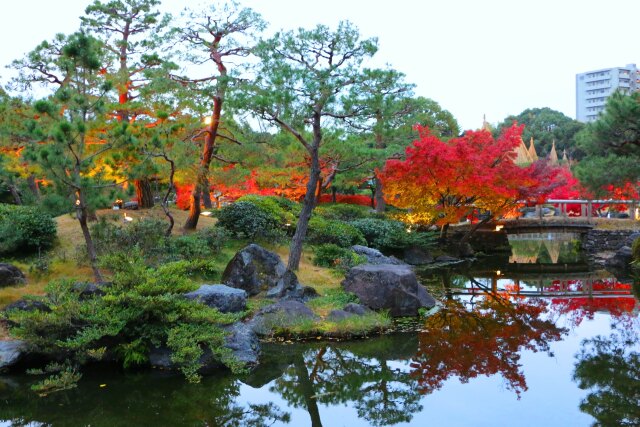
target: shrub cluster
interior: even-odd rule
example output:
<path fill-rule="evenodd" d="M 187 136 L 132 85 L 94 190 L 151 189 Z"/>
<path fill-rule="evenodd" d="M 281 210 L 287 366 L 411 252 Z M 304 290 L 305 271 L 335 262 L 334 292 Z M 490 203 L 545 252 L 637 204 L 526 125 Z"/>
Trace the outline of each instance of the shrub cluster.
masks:
<path fill-rule="evenodd" d="M 314 248 L 314 257 L 313 262 L 315 265 L 332 268 L 335 268 L 341 271 L 346 271 L 355 266 L 366 262 L 366 258 L 357 254 L 353 251 L 330 243 L 321 245 Z"/>
<path fill-rule="evenodd" d="M 171 350 L 173 361 L 190 381 L 199 381 L 200 359 L 206 348 L 218 359 L 232 368 L 241 367 L 231 356 L 230 351 L 223 346 L 225 333 L 220 326 L 237 320 L 238 315 L 224 314 L 197 301 L 185 299 L 183 293 L 194 290 L 196 286 L 189 278 L 192 267 L 189 262 L 181 261 L 150 268 L 145 265 L 139 252 L 121 253 L 105 257 L 104 266 L 114 272 L 112 283 L 101 287 L 104 296 L 84 297 L 71 281 L 55 281 L 46 286 L 47 296 L 31 297 L 42 309 L 28 310 L 10 310 L 3 315 L 11 326 L 10 333 L 15 337 L 25 340 L 35 352 L 50 356 L 52 360 L 65 361 L 65 365 L 75 369 L 92 360 L 101 359 L 106 355 L 121 362 L 125 367 L 147 363 L 150 350 L 165 346 Z"/>
<path fill-rule="evenodd" d="M 273 236 L 282 226 L 281 218 L 273 214 L 267 210 L 251 202 L 245 201 L 239 201 L 224 207 L 217 212 L 218 225 L 227 229 L 237 236 L 244 236 L 251 239 L 258 237 L 265 238 Z"/>
<path fill-rule="evenodd" d="M 360 231 L 351 225 L 341 221 L 333 220 L 329 220 L 315 216 L 310 219 L 307 235 L 308 242 L 315 244 L 324 244 L 331 243 L 341 247 L 349 247 L 353 245 L 362 245 L 366 244 L 366 240 Z"/>
<path fill-rule="evenodd" d="M 320 216 L 327 219 L 334 220 L 349 221 L 369 217 L 372 208 L 366 206 L 345 204 L 325 204 L 316 208 L 315 213 Z"/>
<path fill-rule="evenodd" d="M 365 238 L 368 246 L 383 251 L 402 249 L 413 246 L 417 246 L 427 248 L 432 246 L 435 241 L 435 237 L 432 233 L 416 232 L 407 232 L 407 227 L 403 222 L 388 219 L 374 218 L 362 218 L 350 222 Z"/>
<path fill-rule="evenodd" d="M 46 249 L 52 246 L 56 236 L 56 224 L 52 217 L 47 214 L 40 211 L 37 207 L 0 204 L 0 254 L 7 254 L 21 252 L 30 252 L 40 249 Z"/>
<path fill-rule="evenodd" d="M 229 232 L 225 229 L 217 226 L 204 228 L 192 234 L 167 238 L 164 234 L 166 227 L 166 223 L 159 219 L 150 218 L 132 222 L 124 225 L 119 225 L 101 218 L 99 222 L 93 225 L 91 229 L 95 244 L 99 254 L 104 255 L 120 252 L 130 252 L 137 249 L 148 264 L 156 264 L 164 262 L 183 260 L 205 259 L 220 252 L 223 246 L 229 237 Z"/>

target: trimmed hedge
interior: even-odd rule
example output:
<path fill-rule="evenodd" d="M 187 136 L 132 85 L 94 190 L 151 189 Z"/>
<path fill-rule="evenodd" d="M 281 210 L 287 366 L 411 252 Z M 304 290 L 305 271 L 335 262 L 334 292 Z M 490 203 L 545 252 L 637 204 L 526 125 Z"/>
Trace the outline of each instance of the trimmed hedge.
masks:
<path fill-rule="evenodd" d="M 265 237 L 270 237 L 276 235 L 281 229 L 283 225 L 283 218 L 278 215 L 273 211 L 269 209 L 249 201 L 240 201 L 224 207 L 217 212 L 218 225 L 227 229 L 237 235 L 242 234 L 248 238 Z"/>
<path fill-rule="evenodd" d="M 40 211 L 37 207 L 0 204 L 0 254 L 7 254 L 19 252 L 32 252 L 38 249 L 46 249 L 52 246 L 56 237 L 56 224 L 51 216 Z"/>
<path fill-rule="evenodd" d="M 330 220 L 350 221 L 368 217 L 371 213 L 371 208 L 366 206 L 343 204 L 325 204 L 317 207 L 315 210 L 316 214 Z"/>

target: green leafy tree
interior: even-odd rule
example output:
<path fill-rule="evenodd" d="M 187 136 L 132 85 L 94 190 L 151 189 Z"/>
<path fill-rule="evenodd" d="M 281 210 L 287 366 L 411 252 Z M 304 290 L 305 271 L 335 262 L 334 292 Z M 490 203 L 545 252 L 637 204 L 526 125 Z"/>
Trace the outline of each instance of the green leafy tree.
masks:
<path fill-rule="evenodd" d="M 576 158 L 581 158 L 583 153 L 576 144 L 576 135 L 585 125 L 569 117 L 558 111 L 546 107 L 544 108 L 533 108 L 527 109 L 517 115 L 508 116 L 505 120 L 497 125 L 494 136 L 498 135 L 507 128 L 513 125 L 514 121 L 521 125 L 524 124 L 525 128 L 522 135 L 523 140 L 527 142 L 533 138 L 539 155 L 547 155 L 550 151 L 554 140 L 558 150 L 566 150 L 569 157 Z"/>
<path fill-rule="evenodd" d="M 86 8 L 85 15 L 81 19 L 83 28 L 103 41 L 106 54 L 106 63 L 116 63 L 115 70 L 111 70 L 104 66 L 104 71 L 111 74 L 109 78 L 117 89 L 118 103 L 115 115 L 119 121 L 134 121 L 140 116 L 148 115 L 149 111 L 137 99 L 141 88 L 148 83 L 145 72 L 162 64 L 163 60 L 156 52 L 161 42 L 163 31 L 167 26 L 170 16 L 162 16 L 157 9 L 160 0 L 112 0 L 104 2 L 96 0 Z M 131 165 L 127 169 L 128 176 L 133 177 L 139 207 L 144 208 L 153 207 L 154 201 L 149 176 L 155 172 L 152 162 L 146 161 L 147 157 L 140 153 L 139 147 L 133 146 L 128 150 Z"/>
<path fill-rule="evenodd" d="M 576 168 L 576 174 L 579 179 L 598 195 L 604 193 L 606 185 L 615 185 L 621 187 L 628 183 L 635 185 L 640 179 L 640 93 L 635 93 L 628 95 L 618 92 L 608 98 L 605 110 L 598 120 L 589 124 L 578 136 L 580 147 L 588 154 Z"/>
<path fill-rule="evenodd" d="M 185 23 L 176 30 L 185 52 L 187 61 L 201 66 L 206 63 L 207 69 L 203 77 L 176 76 L 177 80 L 188 86 L 193 96 L 200 101 L 201 105 L 193 106 L 197 109 L 207 108 L 209 112 L 201 133 L 204 137 L 193 190 L 191 195 L 189 215 L 184 225 L 184 229 L 196 229 L 200 213 L 203 193 L 207 207 L 211 207 L 209 192 L 209 170 L 212 159 L 225 160 L 219 153 L 221 140 L 238 143 L 224 120 L 223 109 L 228 93 L 237 77 L 228 67 L 240 58 L 248 56 L 256 33 L 262 30 L 265 25 L 260 16 L 249 8 L 241 8 L 237 3 L 226 3 L 218 7 L 213 5 L 206 11 L 186 11 L 183 16 Z"/>
<path fill-rule="evenodd" d="M 90 216 L 100 202 L 101 189 L 115 185 L 108 180 L 103 161 L 110 151 L 130 140 L 126 121 L 114 126 L 105 122 L 105 114 L 109 109 L 108 95 L 112 88 L 111 84 L 100 71 L 104 57 L 101 42 L 90 36 L 80 32 L 67 36 L 57 36 L 54 45 L 45 42 L 28 55 L 26 61 L 20 63 L 22 71 L 37 69 L 57 86 L 55 93 L 47 99 L 34 102 L 34 108 L 39 117 L 31 126 L 30 160 L 43 166 L 49 178 L 73 196 L 75 213 L 81 227 L 96 282 L 102 281 L 102 276 L 97 265 L 97 256 L 87 223 Z M 51 55 L 50 47 L 60 45 L 56 53 Z M 41 58 L 39 65 L 32 63 L 33 58 Z"/>
<path fill-rule="evenodd" d="M 377 41 L 373 39 L 361 40 L 358 30 L 347 22 L 342 22 L 334 32 L 322 24 L 311 30 L 300 29 L 296 31 L 279 32 L 273 38 L 260 42 L 255 51 L 260 60 L 255 71 L 256 81 L 247 95 L 246 102 L 257 115 L 271 124 L 292 135 L 308 154 L 309 161 L 308 176 L 303 204 L 290 247 L 288 267 L 294 270 L 298 268 L 302 252 L 302 246 L 316 201 L 316 193 L 321 172 L 321 149 L 325 140 L 325 135 L 329 130 L 342 127 L 345 120 L 364 113 L 362 109 L 347 108 L 353 104 L 343 100 L 366 80 L 361 67 L 362 62 L 377 51 Z"/>

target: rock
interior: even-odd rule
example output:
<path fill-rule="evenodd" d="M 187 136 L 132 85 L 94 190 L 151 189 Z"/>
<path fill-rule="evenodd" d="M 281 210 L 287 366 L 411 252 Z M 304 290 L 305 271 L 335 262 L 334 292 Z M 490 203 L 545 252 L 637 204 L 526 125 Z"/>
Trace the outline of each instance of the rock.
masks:
<path fill-rule="evenodd" d="M 79 298 L 82 300 L 86 300 L 91 298 L 104 296 L 105 294 L 104 288 L 112 285 L 111 283 L 105 282 L 101 283 L 83 282 L 77 282 L 71 286 L 74 291 L 79 293 Z"/>
<path fill-rule="evenodd" d="M 371 310 L 363 305 L 355 303 L 348 303 L 343 309 L 344 311 L 360 316 L 364 315 L 370 312 Z"/>
<path fill-rule="evenodd" d="M 334 322 L 340 321 L 348 318 L 356 316 L 354 313 L 351 313 L 344 310 L 333 310 L 326 315 L 326 320 Z"/>
<path fill-rule="evenodd" d="M 435 262 L 441 263 L 460 262 L 461 260 L 457 258 L 450 256 L 446 255 L 442 255 L 435 258 Z"/>
<path fill-rule="evenodd" d="M 27 299 L 20 299 L 6 306 L 2 311 L 7 312 L 12 310 L 29 311 L 27 312 L 36 311 L 51 312 L 51 309 L 44 303 L 40 301 Z"/>
<path fill-rule="evenodd" d="M 0 341 L 0 371 L 9 368 L 18 363 L 22 359 L 25 354 L 25 350 L 26 346 L 25 342 L 20 340 L 10 340 L 8 341 Z"/>
<path fill-rule="evenodd" d="M 297 277 L 294 273 L 288 270 L 278 255 L 255 244 L 251 244 L 238 252 L 225 268 L 221 280 L 227 285 L 231 287 L 245 290 L 251 296 L 264 292 L 268 298 L 304 298 L 315 295 L 315 290 L 307 289 L 299 284 Z"/>
<path fill-rule="evenodd" d="M 302 302 L 295 300 L 283 300 L 263 308 L 250 320 L 250 325 L 255 332 L 259 335 L 269 335 L 275 327 L 282 328 L 290 327 L 304 320 L 319 320 L 318 316 Z"/>
<path fill-rule="evenodd" d="M 26 278 L 20 269 L 13 265 L 5 263 L 0 263 L 0 288 L 4 287 L 20 285 L 26 283 Z"/>
<path fill-rule="evenodd" d="M 216 308 L 223 313 L 231 313 L 240 312 L 246 310 L 247 293 L 243 290 L 216 283 L 215 285 L 203 285 L 195 291 L 184 294 L 187 299 L 198 300 L 210 307 Z"/>
<path fill-rule="evenodd" d="M 412 247 L 405 249 L 403 257 L 405 262 L 412 265 L 423 265 L 433 263 L 434 259 L 432 255 L 428 252 L 420 248 L 416 247 Z"/>
<path fill-rule="evenodd" d="M 375 310 L 388 309 L 392 317 L 409 316 L 418 316 L 418 309 L 422 307 L 430 308 L 435 305 L 435 301 L 418 281 L 415 274 L 410 267 L 394 265 L 375 265 L 365 264 L 350 269 L 342 283 L 343 288 L 348 292 L 353 292 L 365 306 Z"/>
<path fill-rule="evenodd" d="M 251 325 L 242 322 L 238 322 L 225 328 L 229 333 L 225 340 L 225 347 L 226 347 L 232 350 L 234 356 L 240 361 L 249 366 L 255 366 L 259 363 L 260 349 L 259 341 L 257 335 Z"/>
<path fill-rule="evenodd" d="M 379 250 L 360 245 L 355 245 L 350 248 L 357 254 L 363 256 L 367 259 L 367 263 L 372 264 L 383 264 L 402 265 L 406 263 L 392 256 L 388 257 L 383 254 Z"/>
<path fill-rule="evenodd" d="M 629 268 L 632 261 L 632 249 L 628 246 L 623 246 L 615 252 L 615 255 L 605 261 L 605 268 L 610 268 L 620 270 L 624 270 Z"/>
<path fill-rule="evenodd" d="M 234 357 L 249 367 L 255 366 L 259 363 L 260 347 L 258 339 L 256 334 L 250 325 L 240 322 L 229 325 L 222 328 L 229 333 L 226 337 L 224 346 L 231 350 Z M 161 369 L 174 370 L 179 368 L 171 359 L 172 351 L 166 347 L 153 348 L 148 355 L 150 366 Z M 223 366 L 214 356 L 207 347 L 200 359 L 202 366 L 200 373 L 210 372 Z"/>

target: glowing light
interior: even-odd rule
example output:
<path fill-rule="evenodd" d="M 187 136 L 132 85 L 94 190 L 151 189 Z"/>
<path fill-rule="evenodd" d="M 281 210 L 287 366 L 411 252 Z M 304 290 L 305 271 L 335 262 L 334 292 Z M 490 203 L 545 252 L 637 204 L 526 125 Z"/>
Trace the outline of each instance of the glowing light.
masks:
<path fill-rule="evenodd" d="M 199 215 L 203 216 L 208 217 L 212 215 L 212 212 L 208 211 L 204 211 L 206 212 L 203 212 Z"/>
<path fill-rule="evenodd" d="M 126 222 L 130 222 L 133 221 L 133 218 L 126 215 L 128 214 L 124 213 L 124 218 L 122 219 Z"/>
<path fill-rule="evenodd" d="M 501 275 L 501 271 L 499 270 L 496 271 L 496 276 L 500 276 Z"/>
<path fill-rule="evenodd" d="M 77 205 L 75 206 L 80 206 L 81 203 L 79 199 L 77 199 L 75 203 Z"/>
<path fill-rule="evenodd" d="M 212 118 L 209 116 L 204 119 L 204 124 L 206 125 L 210 125 L 212 121 Z"/>
<path fill-rule="evenodd" d="M 495 230 L 496 232 L 500 231 L 505 227 L 502 225 L 496 225 Z"/>

